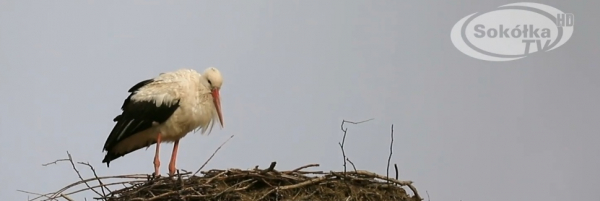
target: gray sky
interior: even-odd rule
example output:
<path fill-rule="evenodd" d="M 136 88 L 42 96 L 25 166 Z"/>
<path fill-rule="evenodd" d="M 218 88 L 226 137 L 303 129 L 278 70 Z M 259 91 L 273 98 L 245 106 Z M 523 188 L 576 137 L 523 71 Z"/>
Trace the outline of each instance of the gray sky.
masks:
<path fill-rule="evenodd" d="M 321 170 L 342 169 L 342 158 L 337 143 L 341 139 L 340 122 L 344 119 L 357 121 L 370 118 L 376 120 L 360 125 L 349 125 L 346 152 L 358 168 L 385 174 L 390 125 L 395 124 L 396 142 L 392 163 L 398 163 L 401 180 L 412 180 L 423 195 L 428 191 L 433 201 L 576 200 L 597 200 L 599 195 L 600 177 L 598 172 L 600 95 L 598 88 L 600 41 L 597 28 L 599 1 L 537 1 L 575 14 L 576 26 L 573 36 L 566 44 L 548 53 L 510 62 L 487 62 L 468 57 L 455 48 L 450 39 L 450 30 L 457 21 L 469 14 L 513 2 L 509 1 L 242 1 L 232 3 L 189 1 L 0 1 L 0 138 L 0 181 L 0 196 L 0 200 L 26 200 L 28 195 L 15 191 L 20 189 L 43 193 L 53 191 L 78 180 L 68 163 L 44 167 L 40 165 L 66 156 L 68 150 L 77 161 L 89 161 L 101 175 L 151 173 L 154 146 L 138 151 L 112 162 L 110 169 L 101 163 L 103 156 L 102 147 L 129 88 L 137 82 L 157 75 L 161 72 L 187 67 L 201 71 L 210 66 L 219 67 L 225 79 L 221 92 L 225 129 L 216 128 L 209 136 L 189 135 L 181 142 L 177 167 L 188 170 L 196 170 L 226 138 L 236 135 L 205 168 L 251 168 L 256 165 L 267 166 L 272 161 L 278 161 L 278 168 L 291 169 L 310 163 L 321 163 Z M 171 144 L 161 149 L 162 174 L 166 174 Z M 84 167 L 80 167 L 87 177 L 92 177 Z"/>

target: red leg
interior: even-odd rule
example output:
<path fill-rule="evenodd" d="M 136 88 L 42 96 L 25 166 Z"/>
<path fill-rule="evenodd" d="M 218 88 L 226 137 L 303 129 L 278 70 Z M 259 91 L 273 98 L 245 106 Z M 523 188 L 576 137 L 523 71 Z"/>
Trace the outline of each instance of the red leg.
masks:
<path fill-rule="evenodd" d="M 158 133 L 156 147 L 155 155 L 154 160 L 155 176 L 159 176 L 159 169 L 160 165 L 159 154 L 160 145 L 161 141 L 161 137 L 160 133 Z"/>
<path fill-rule="evenodd" d="M 169 165 L 169 172 L 170 176 L 173 176 L 175 173 L 176 169 L 175 167 L 177 154 L 179 142 L 179 140 L 176 140 L 174 143 L 171 159 Z"/>

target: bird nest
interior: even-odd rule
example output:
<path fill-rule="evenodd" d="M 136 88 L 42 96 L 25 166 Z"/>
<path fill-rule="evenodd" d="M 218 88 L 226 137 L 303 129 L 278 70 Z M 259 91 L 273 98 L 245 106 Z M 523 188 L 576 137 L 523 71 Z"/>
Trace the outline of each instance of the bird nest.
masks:
<path fill-rule="evenodd" d="M 245 170 L 236 169 L 203 171 L 201 176 L 193 176 L 189 173 L 179 174 L 175 177 L 152 179 L 111 193 L 104 197 L 108 201 L 135 200 L 196 200 L 200 201 L 211 200 L 245 201 L 276 200 L 328 200 L 372 200 L 421 201 L 410 181 L 401 181 L 361 170 L 342 172 L 305 171 L 306 168 L 318 166 L 318 164 L 307 165 L 290 171 L 278 171 L 274 168 L 276 163 L 274 161 L 269 168 Z M 413 192 L 413 196 L 408 195 L 403 186 L 408 186 Z"/>
<path fill-rule="evenodd" d="M 75 201 L 70 197 L 78 193 L 91 191 L 96 194 L 95 200 L 120 201 L 161 201 L 165 200 L 228 201 L 293 201 L 309 200 L 314 201 L 347 200 L 370 200 L 383 201 L 387 200 L 402 201 L 421 201 L 422 199 L 411 181 L 398 181 L 398 168 L 394 163 L 395 177 L 384 176 L 364 170 L 357 170 L 345 153 L 344 146 L 347 129 L 343 128 L 344 123 L 350 123 L 357 124 L 362 122 L 351 122 L 343 120 L 342 124 L 343 138 L 339 145 L 341 149 L 344 161 L 343 171 L 307 171 L 308 168 L 320 166 L 316 164 L 310 164 L 292 170 L 282 171 L 275 169 L 277 162 L 272 162 L 268 168 L 264 169 L 255 168 L 247 170 L 235 169 L 201 171 L 217 152 L 233 135 L 229 139 L 219 146 L 206 162 L 194 173 L 183 170 L 171 177 L 155 177 L 145 174 L 106 176 L 98 176 L 94 168 L 89 163 L 81 162 L 75 162 L 67 151 L 68 158 L 60 159 L 46 165 L 55 164 L 60 161 L 68 161 L 80 180 L 52 193 L 41 194 L 24 191 L 19 191 L 38 196 L 29 201 L 39 200 L 62 200 Z M 90 169 L 94 176 L 85 180 L 75 165 L 84 165 Z M 388 176 L 392 152 L 391 145 L 388 161 Z M 70 190 L 83 184 L 87 186 L 76 190 Z M 347 169 L 346 162 L 352 165 L 352 170 Z M 393 144 L 393 124 L 390 144 Z M 406 192 L 409 188 L 413 195 Z M 115 186 L 124 186 L 117 190 Z M 108 180 L 120 179 L 116 182 Z"/>
<path fill-rule="evenodd" d="M 169 200 L 210 201 L 264 201 L 309 200 L 313 201 L 348 200 L 371 200 L 418 201 L 422 200 L 411 181 L 401 181 L 364 170 L 332 171 L 307 171 L 306 169 L 320 166 L 316 164 L 311 164 L 287 171 L 279 171 L 275 169 L 276 162 L 272 162 L 268 168 L 264 169 L 255 168 L 248 170 L 234 169 L 201 171 L 198 177 L 190 172 L 178 173 L 171 177 L 154 177 L 142 174 L 100 177 L 96 176 L 71 184 L 56 192 L 42 195 L 33 199 L 74 201 L 70 196 L 74 194 L 91 190 L 97 194 L 96 200 L 117 201 L 164 201 Z M 85 183 L 87 188 L 66 192 L 71 188 Z M 121 189 L 111 191 L 107 186 L 127 185 Z M 125 179 L 126 181 L 108 183 L 107 179 Z M 92 186 L 87 184 L 97 181 L 100 185 Z M 407 189 L 412 190 L 412 196 L 407 193 Z"/>

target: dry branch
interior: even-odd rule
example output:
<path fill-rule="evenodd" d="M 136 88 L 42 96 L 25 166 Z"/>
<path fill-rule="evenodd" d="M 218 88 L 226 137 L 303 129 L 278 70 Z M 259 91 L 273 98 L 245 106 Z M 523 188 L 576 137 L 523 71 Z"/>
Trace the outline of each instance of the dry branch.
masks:
<path fill-rule="evenodd" d="M 341 147 L 340 148 L 342 153 L 343 160 L 343 164 L 344 172 L 346 172 L 347 168 L 346 162 L 348 159 L 346 156 L 345 150 L 344 147 L 348 129 L 344 127 L 344 123 L 359 124 L 364 123 L 373 120 L 373 118 L 365 120 L 356 122 L 352 121 L 342 120 L 340 127 L 343 133 L 342 141 L 337 144 Z"/>
<path fill-rule="evenodd" d="M 195 175 L 203 169 L 207 164 L 215 155 L 222 147 L 223 146 L 231 139 L 235 136 L 233 135 L 231 135 L 228 139 L 221 144 L 212 154 L 206 162 L 205 160 L 205 163 L 192 175 Z"/>
<path fill-rule="evenodd" d="M 76 172 L 80 180 L 69 185 L 55 192 L 44 194 L 34 193 L 27 191 L 21 190 L 17 190 L 28 194 L 37 195 L 37 197 L 28 200 L 32 201 L 37 200 L 43 198 L 47 198 L 43 200 L 58 200 L 58 198 L 62 198 L 69 201 L 74 200 L 68 196 L 83 191 L 91 190 L 99 196 L 104 197 L 109 194 L 104 193 L 104 189 L 108 190 L 107 186 L 118 185 L 116 184 L 139 183 L 144 181 L 142 180 L 147 178 L 147 175 L 137 174 L 126 175 L 122 175 L 99 177 L 98 176 L 93 166 L 86 162 L 75 162 L 72 157 L 70 153 L 67 151 L 68 158 L 64 159 L 59 159 L 49 163 L 42 164 L 42 166 L 55 165 L 59 162 L 64 162 L 68 161 L 71 165 L 72 169 Z M 78 164 L 88 166 L 92 172 L 94 176 L 93 178 L 84 179 L 75 164 Z M 104 184 L 103 181 L 108 179 L 129 179 L 128 181 L 116 182 L 114 183 Z M 81 184 L 85 184 L 85 188 L 74 191 L 73 192 L 65 193 L 63 192 Z M 92 186 L 88 183 L 94 181 L 98 181 L 100 185 Z M 102 193 L 96 190 L 97 188 L 101 188 Z"/>
<path fill-rule="evenodd" d="M 391 138 L 389 152 L 388 160 L 387 161 L 386 176 L 389 177 L 389 170 L 390 162 L 392 157 L 393 151 L 394 134 L 393 123 L 391 126 Z"/>

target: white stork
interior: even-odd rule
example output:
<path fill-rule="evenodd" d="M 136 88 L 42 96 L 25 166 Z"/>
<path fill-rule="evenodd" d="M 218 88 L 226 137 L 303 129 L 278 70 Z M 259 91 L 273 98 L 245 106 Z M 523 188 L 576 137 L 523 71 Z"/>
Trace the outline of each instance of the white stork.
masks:
<path fill-rule="evenodd" d="M 162 73 L 157 77 L 139 82 L 129 90 L 130 94 L 125 100 L 121 108 L 123 113 L 113 119 L 116 123 L 105 143 L 104 148 L 107 152 L 102 162 L 106 163 L 108 168 L 110 162 L 129 153 L 156 143 L 156 148 L 154 160 L 155 176 L 159 176 L 160 161 L 159 156 L 159 150 L 161 142 L 174 142 L 169 168 L 169 176 L 174 175 L 179 140 L 195 129 L 201 129 L 201 134 L 210 134 L 215 121 L 218 120 L 223 129 L 223 118 L 221 112 L 220 97 L 219 93 L 223 80 L 219 71 L 215 67 L 210 67 L 201 74 L 192 69 L 182 69 L 172 72 Z"/>

